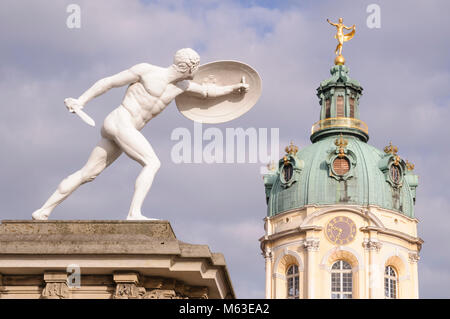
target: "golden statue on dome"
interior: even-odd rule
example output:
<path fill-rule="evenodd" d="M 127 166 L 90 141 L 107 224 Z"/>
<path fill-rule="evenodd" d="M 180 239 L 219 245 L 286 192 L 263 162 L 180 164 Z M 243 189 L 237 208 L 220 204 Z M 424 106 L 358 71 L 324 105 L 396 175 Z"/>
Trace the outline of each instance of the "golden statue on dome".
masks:
<path fill-rule="evenodd" d="M 353 27 L 348 27 L 343 24 L 343 18 L 339 18 L 339 22 L 338 23 L 334 23 L 327 19 L 327 22 L 336 27 L 337 28 L 337 32 L 335 36 L 335 37 L 338 41 L 338 44 L 335 51 L 336 57 L 335 61 L 335 65 L 343 65 L 345 64 L 345 60 L 341 53 L 342 53 L 342 49 L 343 43 L 352 39 L 355 33 L 355 25 L 351 26 Z M 343 29 L 352 30 L 349 34 L 344 34 Z"/>

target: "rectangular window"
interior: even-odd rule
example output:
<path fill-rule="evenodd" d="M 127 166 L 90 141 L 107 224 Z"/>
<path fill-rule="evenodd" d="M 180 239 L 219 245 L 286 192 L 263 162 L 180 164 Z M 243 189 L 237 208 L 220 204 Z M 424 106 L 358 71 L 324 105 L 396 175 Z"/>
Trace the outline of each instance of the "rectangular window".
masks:
<path fill-rule="evenodd" d="M 325 104 L 325 118 L 330 118 L 331 116 L 330 109 L 331 103 L 330 99 L 326 99 Z"/>
<path fill-rule="evenodd" d="M 350 117 L 353 118 L 355 117 L 354 108 L 354 98 L 350 98 L 349 100 L 350 108 Z"/>
<path fill-rule="evenodd" d="M 337 96 L 336 111 L 336 117 L 344 117 L 344 100 L 343 96 Z"/>

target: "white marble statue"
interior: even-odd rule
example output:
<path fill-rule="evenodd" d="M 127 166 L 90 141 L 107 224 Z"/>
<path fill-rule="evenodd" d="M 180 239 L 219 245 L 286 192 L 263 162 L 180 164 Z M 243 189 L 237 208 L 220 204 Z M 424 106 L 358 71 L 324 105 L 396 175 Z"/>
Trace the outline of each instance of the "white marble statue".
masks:
<path fill-rule="evenodd" d="M 123 152 L 143 166 L 135 184 L 135 189 L 128 215 L 126 220 L 143 220 L 150 219 L 142 215 L 141 208 L 144 200 L 152 184 L 153 179 L 160 166 L 160 162 L 148 141 L 140 132 L 147 122 L 164 110 L 173 99 L 184 92 L 190 92 L 205 98 L 222 96 L 234 92 L 242 94 L 248 90 L 249 85 L 244 83 L 222 86 L 204 85 L 191 81 L 199 65 L 200 57 L 193 49 L 185 48 L 176 52 L 173 64 L 166 68 L 160 67 L 145 63 L 137 64 L 129 69 L 112 76 L 104 78 L 98 81 L 77 99 L 71 98 L 65 99 L 66 106 L 70 112 L 76 113 L 89 124 L 96 125 L 82 110 L 89 101 L 113 88 L 129 85 L 121 105 L 111 112 L 104 121 L 101 131 L 101 139 L 82 168 L 66 178 L 61 182 L 56 190 L 40 209 L 36 210 L 31 217 L 36 220 L 46 220 L 54 208 L 64 200 L 81 185 L 95 179 L 103 170 L 117 159 Z"/>

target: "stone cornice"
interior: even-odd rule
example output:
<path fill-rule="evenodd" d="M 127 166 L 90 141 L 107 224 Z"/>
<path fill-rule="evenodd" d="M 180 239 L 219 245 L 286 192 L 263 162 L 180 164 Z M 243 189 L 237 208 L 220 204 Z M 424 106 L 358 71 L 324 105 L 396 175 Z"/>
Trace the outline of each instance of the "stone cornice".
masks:
<path fill-rule="evenodd" d="M 370 210 L 372 208 L 382 211 L 390 213 L 406 219 L 410 221 L 417 223 L 415 224 L 419 223 L 419 221 L 416 217 L 412 218 L 398 211 L 393 210 L 381 207 L 382 206 L 374 205 L 370 205 L 366 207 Z M 373 212 L 372 210 L 372 213 L 376 213 L 378 212 Z"/>
<path fill-rule="evenodd" d="M 418 245 L 420 251 L 420 248 L 424 241 L 420 238 L 418 237 L 414 237 L 402 232 L 374 226 L 365 226 L 367 227 L 362 227 L 361 226 L 360 231 L 365 232 L 375 231 L 379 233 L 394 236 L 402 239 L 409 242 L 409 243 Z"/>
<path fill-rule="evenodd" d="M 372 213 L 376 213 L 370 209 L 375 209 L 383 211 L 397 215 L 415 223 L 419 223 L 419 221 L 416 217 L 412 218 L 398 211 L 393 210 L 389 209 L 376 205 L 349 205 L 341 206 L 345 207 L 357 209 L 367 209 Z M 263 219 L 264 221 L 276 219 L 292 213 L 305 211 L 309 208 L 330 208 L 335 207 L 340 204 L 329 204 L 319 205 L 309 204 L 301 207 L 288 210 L 284 211 L 273 216 L 267 216 Z"/>
<path fill-rule="evenodd" d="M 293 213 L 299 213 L 307 208 L 307 206 L 304 206 L 304 207 L 287 210 L 273 216 L 266 216 L 264 219 L 264 221 L 277 219 Z"/>
<path fill-rule="evenodd" d="M 93 268 L 98 272 L 102 272 L 104 264 L 119 270 L 123 268 L 132 269 L 147 275 L 152 273 L 155 267 L 153 261 L 170 270 L 172 279 L 182 280 L 188 273 L 193 275 L 201 286 L 205 285 L 213 277 L 217 284 L 211 286 L 208 295 L 214 298 L 236 298 L 223 254 L 211 252 L 207 245 L 190 244 L 177 240 L 169 221 L 142 221 L 62 220 L 36 221 L 24 220 L 3 220 L 0 226 L 0 273 L 4 269 L 16 268 L 39 272 L 46 268 L 56 271 L 66 271 L 67 265 L 66 260 L 76 260 L 81 268 L 86 267 Z M 50 280 L 44 297 L 65 296 L 65 287 Z M 119 289 L 118 295 L 130 290 L 126 285 Z"/>
<path fill-rule="evenodd" d="M 282 238 L 288 237 L 290 236 L 299 234 L 304 233 L 311 230 L 314 231 L 320 231 L 324 228 L 322 226 L 312 225 L 303 227 L 298 227 L 291 229 L 285 230 L 271 235 L 267 235 L 260 238 L 259 241 L 262 243 L 268 242 Z"/>

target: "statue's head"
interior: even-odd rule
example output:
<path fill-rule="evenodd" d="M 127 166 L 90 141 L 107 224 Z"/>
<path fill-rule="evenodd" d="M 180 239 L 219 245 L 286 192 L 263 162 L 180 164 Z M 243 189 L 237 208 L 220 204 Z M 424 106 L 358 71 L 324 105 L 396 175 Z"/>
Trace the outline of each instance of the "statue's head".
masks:
<path fill-rule="evenodd" d="M 194 73 L 198 67 L 200 62 L 200 58 L 197 52 L 192 49 L 188 48 L 184 48 L 179 50 L 175 54 L 173 63 L 177 71 L 181 73 L 186 75 L 186 78 L 192 78 Z"/>
<path fill-rule="evenodd" d="M 343 23 L 343 18 L 339 18 L 339 23 Z"/>

